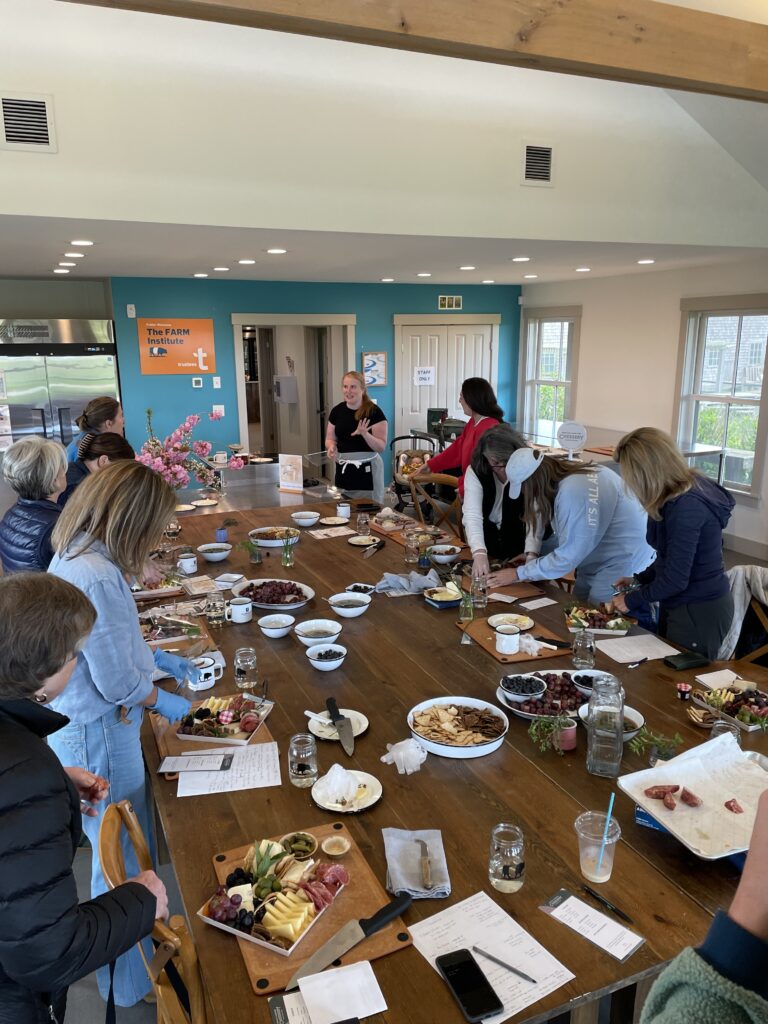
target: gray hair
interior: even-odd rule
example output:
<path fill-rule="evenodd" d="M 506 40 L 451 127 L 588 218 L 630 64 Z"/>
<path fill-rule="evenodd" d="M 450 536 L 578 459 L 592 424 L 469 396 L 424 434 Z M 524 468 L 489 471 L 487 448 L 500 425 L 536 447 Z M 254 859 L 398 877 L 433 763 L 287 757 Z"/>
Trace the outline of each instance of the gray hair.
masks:
<path fill-rule="evenodd" d="M 477 476 L 481 479 L 491 473 L 491 467 L 487 460 L 488 456 L 498 462 L 506 463 L 513 452 L 521 448 L 528 447 L 528 443 L 522 435 L 508 424 L 502 423 L 482 434 L 474 450 L 471 461 L 472 468 Z"/>
<path fill-rule="evenodd" d="M 22 499 L 39 500 L 47 497 L 53 493 L 56 479 L 60 473 L 67 471 L 67 461 L 65 449 L 56 442 L 36 436 L 30 436 L 14 443 L 4 453 L 2 469 L 6 481 Z"/>

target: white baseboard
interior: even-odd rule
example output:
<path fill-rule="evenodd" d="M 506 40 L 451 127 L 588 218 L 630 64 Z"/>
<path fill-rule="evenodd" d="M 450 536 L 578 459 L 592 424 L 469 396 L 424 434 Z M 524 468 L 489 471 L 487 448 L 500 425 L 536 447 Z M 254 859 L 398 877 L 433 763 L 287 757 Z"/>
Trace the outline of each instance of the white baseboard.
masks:
<path fill-rule="evenodd" d="M 724 537 L 724 545 L 726 549 L 735 552 L 735 553 L 764 561 L 768 560 L 768 543 L 761 542 L 725 534 Z"/>

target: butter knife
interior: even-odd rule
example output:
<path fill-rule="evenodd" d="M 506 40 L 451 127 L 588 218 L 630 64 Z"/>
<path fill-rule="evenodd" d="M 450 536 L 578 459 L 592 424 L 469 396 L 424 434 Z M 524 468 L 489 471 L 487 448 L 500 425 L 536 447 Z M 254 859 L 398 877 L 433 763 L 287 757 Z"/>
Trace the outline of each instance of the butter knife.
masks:
<path fill-rule="evenodd" d="M 415 842 L 420 845 L 421 851 L 420 863 L 422 876 L 423 885 L 426 890 L 431 890 L 433 887 L 431 876 L 431 869 L 428 845 L 423 839 L 416 839 Z"/>

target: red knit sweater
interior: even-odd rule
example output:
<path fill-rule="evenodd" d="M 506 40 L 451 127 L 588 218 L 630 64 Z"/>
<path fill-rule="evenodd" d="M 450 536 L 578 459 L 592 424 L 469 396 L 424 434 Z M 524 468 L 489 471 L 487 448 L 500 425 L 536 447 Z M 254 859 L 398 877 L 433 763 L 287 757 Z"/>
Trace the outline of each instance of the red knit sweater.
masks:
<path fill-rule="evenodd" d="M 484 417 L 476 423 L 473 419 L 469 420 L 459 437 L 444 450 L 430 459 L 428 465 L 429 472 L 441 472 L 460 466 L 461 470 L 458 489 L 462 499 L 464 491 L 464 475 L 470 464 L 472 455 L 479 438 L 488 430 L 498 425 L 498 421 L 491 417 Z"/>

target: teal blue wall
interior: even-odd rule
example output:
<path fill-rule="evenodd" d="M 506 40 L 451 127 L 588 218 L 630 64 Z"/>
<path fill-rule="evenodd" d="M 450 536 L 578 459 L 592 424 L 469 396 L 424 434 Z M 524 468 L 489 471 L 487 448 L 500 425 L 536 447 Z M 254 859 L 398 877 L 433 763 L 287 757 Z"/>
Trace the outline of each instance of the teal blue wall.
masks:
<path fill-rule="evenodd" d="M 201 423 L 196 436 L 213 441 L 215 448 L 239 440 L 231 318 L 232 313 L 356 313 L 356 365 L 359 370 L 361 351 L 384 350 L 388 353 L 389 385 L 375 389 L 374 397 L 392 423 L 394 414 L 393 314 L 438 314 L 438 294 L 462 294 L 464 313 L 496 313 L 502 315 L 498 369 L 498 397 L 508 420 L 514 422 L 516 409 L 519 325 L 519 286 L 501 286 L 362 284 L 336 284 L 297 282 L 256 282 L 189 279 L 114 278 L 111 283 L 127 438 L 137 449 L 145 439 L 145 409 L 152 407 L 157 435 L 166 436 L 191 412 L 207 413 L 214 403 L 226 405 L 226 418 L 218 423 Z M 126 317 L 126 304 L 134 304 L 137 317 L 213 318 L 216 343 L 216 374 L 222 377 L 222 389 L 214 391 L 210 375 L 203 375 L 204 388 L 193 391 L 190 376 L 144 376 L 140 373 L 136 321 Z"/>

